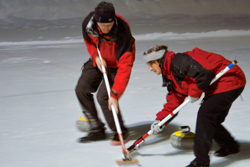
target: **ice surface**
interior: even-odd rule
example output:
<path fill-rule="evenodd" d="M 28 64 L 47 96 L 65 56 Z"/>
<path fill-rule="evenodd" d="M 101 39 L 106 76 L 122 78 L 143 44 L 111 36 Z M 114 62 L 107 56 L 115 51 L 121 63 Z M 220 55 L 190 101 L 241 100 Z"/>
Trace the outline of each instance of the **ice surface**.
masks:
<path fill-rule="evenodd" d="M 105 167 L 116 166 L 115 160 L 121 160 L 121 146 L 110 146 L 110 140 L 112 133 L 107 126 L 108 139 L 104 141 L 86 144 L 78 144 L 76 139 L 87 134 L 76 130 L 75 122 L 82 114 L 77 100 L 74 91 L 83 64 L 89 57 L 81 36 L 81 22 L 87 13 L 94 9 L 99 0 L 76 0 L 72 1 L 60 0 L 28 0 L 24 1 L 18 0 L 0 0 L 0 90 L 0 167 L 53 167 L 57 166 L 64 167 L 68 166 Z M 188 2 L 183 0 L 170 1 L 152 0 L 125 0 L 113 1 L 117 12 L 123 15 L 130 23 L 133 35 L 136 39 L 136 58 L 129 84 L 120 101 L 121 107 L 125 122 L 132 133 L 132 138 L 126 146 L 130 146 L 136 139 L 146 133 L 155 118 L 155 114 L 160 110 L 165 102 L 166 88 L 161 87 L 162 82 L 160 77 L 149 71 L 148 67 L 142 59 L 142 53 L 152 46 L 162 44 L 168 45 L 170 50 L 177 52 L 187 51 L 197 47 L 209 51 L 218 53 L 231 60 L 237 60 L 239 65 L 246 74 L 247 80 L 250 76 L 250 27 L 249 12 L 250 2 L 246 0 L 230 0 L 214 1 L 192 0 Z M 199 106 L 198 102 L 188 105 L 180 112 L 177 118 L 158 135 L 148 137 L 144 145 L 131 157 L 139 159 L 139 165 L 130 165 L 144 167 L 161 166 L 178 167 L 187 165 L 194 157 L 192 150 L 178 150 L 172 147 L 169 141 L 170 135 L 182 125 L 189 125 L 194 132 L 197 111 Z M 243 99 L 239 98 L 234 103 L 224 124 L 240 143 L 242 147 L 240 153 L 226 158 L 218 158 L 212 154 L 218 147 L 214 144 L 211 150 L 211 167 L 248 167 L 250 163 L 250 131 L 249 103 L 250 98 L 249 91 L 249 82 L 242 95 Z M 103 116 L 100 110 L 100 117 L 104 121 Z"/>

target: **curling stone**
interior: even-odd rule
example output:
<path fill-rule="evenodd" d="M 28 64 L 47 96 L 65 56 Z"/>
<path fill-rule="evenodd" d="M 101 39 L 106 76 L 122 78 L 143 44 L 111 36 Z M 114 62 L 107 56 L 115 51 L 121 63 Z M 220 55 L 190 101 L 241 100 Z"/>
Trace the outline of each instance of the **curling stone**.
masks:
<path fill-rule="evenodd" d="M 90 126 L 89 121 L 87 118 L 83 117 L 79 117 L 79 118 L 76 122 L 76 126 L 78 130 L 84 132 L 88 132 L 90 130 Z"/>
<path fill-rule="evenodd" d="M 194 140 L 195 134 L 191 132 L 190 131 L 190 127 L 188 126 L 182 126 L 179 128 L 183 131 L 177 131 L 173 133 L 170 137 L 170 142 L 173 147 L 179 149 L 192 149 L 194 145 Z"/>

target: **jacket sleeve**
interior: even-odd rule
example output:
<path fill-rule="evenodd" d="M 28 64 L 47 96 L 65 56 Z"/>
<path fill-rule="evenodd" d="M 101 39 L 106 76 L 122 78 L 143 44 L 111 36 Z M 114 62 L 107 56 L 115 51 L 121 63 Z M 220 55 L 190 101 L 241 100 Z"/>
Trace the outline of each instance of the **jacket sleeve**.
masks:
<path fill-rule="evenodd" d="M 92 21 L 91 20 L 92 16 L 93 17 L 94 12 L 91 12 L 84 20 L 82 23 L 82 33 L 84 42 L 91 57 L 93 61 L 93 65 L 94 67 L 96 66 L 95 59 L 98 55 L 96 45 L 97 45 L 99 41 L 98 42 L 98 38 L 96 38 L 96 41 L 93 41 L 93 37 L 92 39 L 89 34 L 86 29 L 87 29 L 86 27 L 88 26 L 95 27 L 95 23 Z"/>
<path fill-rule="evenodd" d="M 121 97 L 125 90 L 129 81 L 133 65 L 133 64 L 135 60 L 135 42 L 133 37 L 131 42 L 132 43 L 128 46 L 133 48 L 127 50 L 120 58 L 118 62 L 118 67 L 117 72 L 111 92 L 111 97 L 118 99 Z"/>
<path fill-rule="evenodd" d="M 170 91 L 166 97 L 167 99 L 167 103 L 164 104 L 164 107 L 161 111 L 156 114 L 156 120 L 162 120 L 167 116 L 173 112 L 173 110 L 174 110 L 181 104 L 182 104 L 185 99 L 185 97 L 183 96 L 179 96 L 174 93 L 172 92 L 174 91 Z M 167 121 L 166 124 L 170 122 L 171 121 Z"/>
<path fill-rule="evenodd" d="M 129 81 L 133 65 L 135 58 L 135 40 L 132 35 L 131 32 L 130 27 L 128 23 L 124 18 L 119 15 L 115 15 L 117 16 L 118 25 L 118 40 L 116 49 L 117 67 L 118 67 L 117 72 L 111 92 L 111 97 L 118 99 L 121 97 L 125 90 Z"/>

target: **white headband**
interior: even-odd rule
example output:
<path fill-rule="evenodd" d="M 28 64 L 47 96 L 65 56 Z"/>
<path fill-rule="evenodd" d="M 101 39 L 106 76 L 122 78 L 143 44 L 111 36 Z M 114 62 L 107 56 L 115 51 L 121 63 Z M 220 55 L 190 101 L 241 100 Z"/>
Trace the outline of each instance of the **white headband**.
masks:
<path fill-rule="evenodd" d="M 160 50 L 157 52 L 154 51 L 143 56 L 143 58 L 145 61 L 147 63 L 154 60 L 157 60 L 163 57 L 163 53 L 164 54 L 166 50 Z"/>

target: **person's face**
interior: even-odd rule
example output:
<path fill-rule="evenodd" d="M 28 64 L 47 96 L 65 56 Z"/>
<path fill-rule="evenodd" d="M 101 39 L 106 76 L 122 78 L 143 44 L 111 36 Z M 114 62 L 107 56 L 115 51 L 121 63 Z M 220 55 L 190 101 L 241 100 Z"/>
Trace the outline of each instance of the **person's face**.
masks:
<path fill-rule="evenodd" d="M 155 72 L 158 76 L 159 75 L 162 73 L 161 70 L 161 69 L 158 62 L 157 61 L 153 61 L 146 64 L 149 66 L 150 70 L 151 71 Z"/>
<path fill-rule="evenodd" d="M 113 22 L 107 23 L 103 23 L 97 22 L 98 25 L 102 32 L 102 33 L 107 34 L 109 33 L 112 28 L 114 24 L 114 20 Z"/>

